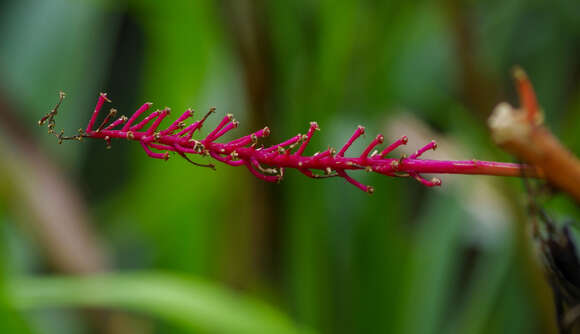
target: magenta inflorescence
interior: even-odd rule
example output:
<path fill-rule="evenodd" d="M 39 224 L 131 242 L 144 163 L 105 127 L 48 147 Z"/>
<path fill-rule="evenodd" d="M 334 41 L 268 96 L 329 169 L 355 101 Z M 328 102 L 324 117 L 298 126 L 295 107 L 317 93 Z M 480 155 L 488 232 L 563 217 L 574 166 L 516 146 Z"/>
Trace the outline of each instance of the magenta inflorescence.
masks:
<path fill-rule="evenodd" d="M 218 161 L 231 166 L 245 166 L 253 175 L 267 182 L 279 182 L 283 177 L 286 168 L 294 168 L 310 178 L 340 177 L 365 192 L 372 193 L 375 188 L 363 184 L 353 178 L 347 173 L 351 170 L 363 170 L 396 177 L 412 177 L 427 187 L 440 186 L 442 182 L 437 178 L 426 179 L 421 174 L 426 173 L 484 174 L 516 176 L 521 166 L 514 164 L 473 160 L 463 161 L 444 161 L 419 159 L 422 154 L 429 150 L 435 150 L 437 146 L 434 140 L 407 157 L 403 155 L 399 158 L 387 158 L 386 156 L 400 146 L 407 144 L 407 137 L 403 136 L 382 150 L 377 147 L 384 142 L 384 135 L 377 135 L 360 155 L 352 157 L 345 156 L 351 145 L 365 133 L 365 127 L 359 126 L 338 153 L 333 147 L 310 156 L 304 154 L 313 134 L 320 129 L 316 122 L 311 122 L 307 134 L 298 134 L 278 144 L 266 147 L 260 144 L 260 139 L 268 136 L 270 132 L 268 127 L 228 142 L 217 142 L 225 134 L 238 127 L 238 122 L 228 113 L 213 130 L 203 139 L 193 139 L 195 132 L 200 130 L 209 115 L 215 111 L 214 107 L 201 119 L 188 125 L 186 121 L 194 115 L 193 110 L 187 110 L 165 129 L 159 130 L 160 123 L 171 113 L 169 108 L 153 111 L 139 121 L 140 117 L 150 109 L 152 103 L 145 103 L 128 118 L 124 116 L 115 119 L 116 110 L 112 108 L 97 127 L 97 119 L 105 102 L 110 102 L 105 94 L 100 94 L 96 107 L 85 129 L 80 129 L 77 136 L 65 137 L 62 132 L 56 135 L 60 142 L 69 139 L 96 138 L 104 140 L 109 148 L 112 139 L 124 139 L 138 141 L 149 157 L 166 160 L 170 157 L 170 152 L 174 152 L 194 165 L 215 169 L 214 165 L 195 162 L 189 158 L 193 155 L 209 156 Z M 64 97 L 62 92 L 59 102 L 51 112 L 38 122 L 42 125 L 48 122 L 49 132 L 54 133 L 55 117 Z"/>

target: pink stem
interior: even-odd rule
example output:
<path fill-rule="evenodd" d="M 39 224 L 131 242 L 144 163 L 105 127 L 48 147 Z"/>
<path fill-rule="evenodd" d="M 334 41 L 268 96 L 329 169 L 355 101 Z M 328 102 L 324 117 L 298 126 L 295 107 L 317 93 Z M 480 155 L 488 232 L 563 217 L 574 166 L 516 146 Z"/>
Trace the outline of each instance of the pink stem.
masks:
<path fill-rule="evenodd" d="M 157 150 L 173 151 L 177 151 L 176 147 L 174 147 L 167 145 L 159 144 L 152 142 L 148 142 L 147 145 L 152 148 L 159 149 Z"/>
<path fill-rule="evenodd" d="M 193 116 L 193 112 L 192 111 L 188 109 L 173 123 L 166 129 L 160 132 L 161 137 L 162 136 L 170 134 L 174 131 L 178 129 L 183 122 L 188 118 Z"/>
<path fill-rule="evenodd" d="M 380 134 L 365 148 L 360 157 L 366 160 L 366 159 L 370 153 L 377 145 L 382 144 L 384 140 L 384 136 Z"/>
<path fill-rule="evenodd" d="M 129 130 L 132 124 L 137 118 L 151 107 L 152 103 L 148 102 L 146 103 L 145 103 L 130 117 L 127 123 L 123 126 L 122 130 L 125 131 Z"/>
<path fill-rule="evenodd" d="M 253 160 L 250 162 L 245 161 L 245 164 L 248 169 L 252 174 L 261 179 L 268 182 L 275 183 L 279 181 L 281 179 L 277 176 L 265 175 L 261 173 L 253 167 L 254 162 L 255 164 L 255 159 L 251 159 Z"/>
<path fill-rule="evenodd" d="M 211 141 L 215 141 L 217 139 L 218 139 L 233 129 L 237 128 L 239 123 L 237 121 L 233 121 L 226 126 L 220 131 L 216 134 L 214 136 Z"/>
<path fill-rule="evenodd" d="M 343 170 L 337 170 L 337 173 L 347 181 L 363 191 L 366 192 L 372 193 L 374 190 L 374 188 L 370 186 L 367 186 L 357 181 L 351 177 Z"/>
<path fill-rule="evenodd" d="M 146 143 L 142 142 L 141 143 L 141 144 L 147 155 L 153 158 L 167 160 L 169 156 L 169 155 L 167 152 L 163 153 L 158 153 L 152 152 Z"/>
<path fill-rule="evenodd" d="M 429 143 L 415 152 L 415 153 L 410 156 L 409 158 L 414 159 L 421 156 L 423 153 L 431 149 L 435 150 L 437 147 L 437 145 L 435 141 L 434 140 Z"/>
<path fill-rule="evenodd" d="M 113 122 L 108 126 L 103 129 L 106 130 L 111 130 L 118 126 L 118 125 L 123 124 L 126 120 L 127 122 L 127 117 L 123 116 L 121 116 L 121 117 Z"/>
<path fill-rule="evenodd" d="M 294 155 L 299 156 L 303 153 L 306 147 L 310 141 L 314 133 L 314 131 L 319 130 L 319 125 L 315 122 L 310 122 L 310 127 L 305 139 L 304 140 L 297 151 Z"/>
<path fill-rule="evenodd" d="M 351 137 L 347 142 L 341 149 L 337 155 L 338 156 L 342 157 L 355 140 L 359 138 L 365 132 L 365 128 L 364 127 L 359 125 L 352 136 Z"/>
<path fill-rule="evenodd" d="M 246 163 L 242 160 L 232 161 L 232 160 L 225 157 L 219 155 L 219 154 L 212 152 L 210 152 L 211 157 L 223 163 L 225 163 L 231 166 L 240 166 Z"/>
<path fill-rule="evenodd" d="M 215 137 L 214 137 L 221 129 L 233 119 L 233 115 L 229 114 L 228 113 L 216 127 L 213 131 L 208 134 L 206 138 L 206 141 L 211 141 L 215 140 Z"/>
<path fill-rule="evenodd" d="M 417 174 L 413 176 L 415 177 L 415 179 L 424 185 L 428 187 L 432 187 L 439 186 L 441 185 L 441 181 L 437 178 L 432 178 L 432 180 L 428 180 L 422 177 L 421 175 Z"/>
<path fill-rule="evenodd" d="M 157 118 L 161 112 L 158 110 L 156 111 L 155 111 L 146 117 L 140 122 L 136 125 L 130 128 L 131 131 L 137 131 L 141 129 L 153 119 Z"/>
<path fill-rule="evenodd" d="M 335 152 L 334 149 L 330 148 L 329 149 L 313 156 L 312 157 L 311 161 L 316 161 L 330 156 Z"/>
<path fill-rule="evenodd" d="M 408 141 L 408 140 L 407 136 L 404 136 L 402 137 L 390 145 L 381 152 L 379 156 L 380 158 L 384 158 L 387 154 L 393 151 L 397 148 L 402 145 L 406 145 Z"/>
<path fill-rule="evenodd" d="M 102 107 L 105 102 L 110 102 L 110 101 L 107 97 L 107 93 L 101 93 L 99 96 L 96 106 L 91 118 L 90 119 L 85 132 L 90 132 L 92 129 L 96 121 L 98 115 Z"/>
<path fill-rule="evenodd" d="M 153 134 L 163 120 L 169 113 L 169 109 L 164 109 L 155 120 L 148 130 L 144 133 L 148 136 Z"/>
<path fill-rule="evenodd" d="M 302 139 L 302 135 L 300 134 L 297 135 L 279 144 L 274 145 L 268 148 L 266 148 L 262 151 L 268 153 L 277 151 L 279 147 L 283 147 L 291 145 L 296 143 Z"/>
<path fill-rule="evenodd" d="M 270 131 L 268 127 L 266 127 L 262 129 L 255 132 L 251 134 L 240 138 L 229 142 L 225 145 L 230 147 L 233 149 L 240 147 L 246 146 L 254 141 L 254 139 L 266 137 L 270 134 Z"/>

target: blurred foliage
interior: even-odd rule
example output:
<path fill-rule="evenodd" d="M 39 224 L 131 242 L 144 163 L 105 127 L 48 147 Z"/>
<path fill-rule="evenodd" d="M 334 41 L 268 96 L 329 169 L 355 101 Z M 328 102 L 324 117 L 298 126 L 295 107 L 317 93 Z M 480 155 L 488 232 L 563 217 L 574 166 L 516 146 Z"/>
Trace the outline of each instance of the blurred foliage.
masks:
<path fill-rule="evenodd" d="M 9 285 L 14 304 L 19 308 L 24 309 L 52 306 L 95 306 L 116 307 L 148 313 L 173 321 L 189 328 L 214 332 L 236 332 L 251 333 L 260 332 L 291 333 L 306 332 L 293 326 L 289 319 L 262 303 L 232 293 L 192 278 L 186 279 L 164 274 L 142 274 L 134 273 L 129 275 L 117 274 L 109 276 L 96 275 L 88 278 L 32 278 L 16 281 Z M 93 293 L 83 293 L 89 290 Z"/>
<path fill-rule="evenodd" d="M 390 139 L 389 124 L 410 114 L 435 134 L 443 136 L 466 159 L 511 160 L 488 139 L 485 120 L 495 103 L 516 100 L 508 70 L 516 63 L 527 69 L 546 114 L 547 123 L 577 155 L 580 151 L 580 6 L 576 0 L 540 1 L 275 1 L 190 1 L 0 0 L 0 101 L 3 107 L 0 132 L 0 216 L 3 243 L 0 262 L 0 331 L 14 333 L 86 333 L 101 331 L 91 320 L 90 311 L 114 309 L 148 324 L 145 332 L 171 333 L 308 331 L 339 333 L 527 333 L 554 332 L 552 298 L 532 253 L 524 208 L 526 197 L 519 180 L 473 176 L 444 176 L 441 190 L 426 189 L 412 180 L 359 175 L 378 190 L 371 197 L 338 180 L 313 181 L 291 171 L 280 185 L 264 185 L 244 170 L 220 165 L 217 171 L 195 168 L 175 157 L 166 163 L 149 159 L 137 145 L 119 142 L 108 151 L 100 141 L 57 146 L 52 137 L 32 126 L 55 103 L 59 89 L 69 94 L 56 125 L 72 132 L 86 121 L 100 90 L 108 92 L 116 109 L 127 114 L 147 100 L 179 112 L 190 106 L 202 114 L 212 105 L 241 119 L 240 134 L 267 121 L 274 141 L 305 131 L 310 120 L 317 120 L 323 130 L 313 138 L 310 149 L 342 145 L 359 123 L 367 126 L 368 139 L 381 131 Z M 79 192 L 90 220 L 78 223 L 94 235 L 108 260 L 109 274 L 77 278 L 52 275 L 73 274 L 54 264 L 54 254 L 43 239 L 15 176 L 30 170 L 23 167 L 30 153 L 12 145 L 20 137 L 28 139 Z M 559 194 L 542 203 L 560 221 L 580 218 L 578 206 Z M 5 127 L 7 116 L 16 119 L 23 131 Z M 411 149 L 430 138 L 410 138 Z"/>

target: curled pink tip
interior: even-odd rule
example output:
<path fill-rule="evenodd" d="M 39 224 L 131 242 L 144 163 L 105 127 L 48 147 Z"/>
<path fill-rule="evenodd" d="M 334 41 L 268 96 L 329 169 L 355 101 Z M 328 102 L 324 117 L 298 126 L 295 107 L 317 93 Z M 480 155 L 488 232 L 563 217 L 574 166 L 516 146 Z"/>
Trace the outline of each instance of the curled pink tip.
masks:
<path fill-rule="evenodd" d="M 424 185 L 428 187 L 442 186 L 441 185 L 441 180 L 435 177 L 430 180 L 428 180 L 422 177 L 421 175 L 417 174 L 415 175 L 415 179 Z"/>

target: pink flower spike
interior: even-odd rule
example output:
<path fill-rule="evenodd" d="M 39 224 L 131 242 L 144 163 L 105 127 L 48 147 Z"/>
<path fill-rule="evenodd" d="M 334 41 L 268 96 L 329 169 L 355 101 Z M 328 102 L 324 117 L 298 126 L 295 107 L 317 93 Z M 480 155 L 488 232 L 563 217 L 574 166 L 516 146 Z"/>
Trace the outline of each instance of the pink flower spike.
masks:
<path fill-rule="evenodd" d="M 407 136 L 404 136 L 402 137 L 390 145 L 381 152 L 379 156 L 380 156 L 381 159 L 385 158 L 385 156 L 389 153 L 393 151 L 397 148 L 402 145 L 406 145 L 408 141 L 408 140 Z"/>
<path fill-rule="evenodd" d="M 188 109 L 173 123 L 166 129 L 160 132 L 160 135 L 163 136 L 170 134 L 176 130 L 181 127 L 183 127 L 183 122 L 188 118 L 193 116 L 193 112 L 189 109 Z"/>
<path fill-rule="evenodd" d="M 127 117 L 125 116 L 121 116 L 120 118 L 116 120 L 106 127 L 103 129 L 106 131 L 111 130 L 127 121 Z"/>
<path fill-rule="evenodd" d="M 85 132 L 89 132 L 93 130 L 92 129 L 95 123 L 99 113 L 102 107 L 105 102 L 111 102 L 107 97 L 107 93 L 101 93 L 99 96 L 95 109 L 92 115 L 91 119 L 90 119 Z"/>
<path fill-rule="evenodd" d="M 229 142 L 224 143 L 216 141 L 239 125 L 229 114 L 205 138 L 191 139 L 195 132 L 200 129 L 207 117 L 213 112 L 213 108 L 201 119 L 179 131 L 184 126 L 183 121 L 193 115 L 189 109 L 167 128 L 159 131 L 162 122 L 169 113 L 169 109 L 152 112 L 136 125 L 131 125 L 152 105 L 147 103 L 140 107 L 128 120 L 124 116 L 109 124 L 109 120 L 114 118 L 116 110 L 111 110 L 97 130 L 93 130 L 99 111 L 107 100 L 105 94 L 101 94 L 92 118 L 87 127 L 90 131 L 79 130 L 79 134 L 74 136 L 64 136 L 63 132 L 57 133 L 53 130 L 55 125 L 54 118 L 65 94 L 60 92 L 58 105 L 39 121 L 39 125 L 48 124 L 49 133 L 55 135 L 59 141 L 89 138 L 104 140 L 109 148 L 112 139 L 124 139 L 139 142 L 149 157 L 166 160 L 169 156 L 169 152 L 175 152 L 193 165 L 214 168 L 213 164 L 199 164 L 190 159 L 191 155 L 211 156 L 213 159 L 232 166 L 244 165 L 257 177 L 268 182 L 280 182 L 286 168 L 294 169 L 311 178 L 342 177 L 349 183 L 368 193 L 372 193 L 374 188 L 358 182 L 348 174 L 352 170 L 364 170 L 394 177 L 411 177 L 427 187 L 441 186 L 441 181 L 436 178 L 429 180 L 423 178 L 422 174 L 469 174 L 507 176 L 543 177 L 542 171 L 532 166 L 490 161 L 468 160 L 440 160 L 418 159 L 428 150 L 436 148 L 436 143 L 432 141 L 410 156 L 398 159 L 384 157 L 398 147 L 407 143 L 407 137 L 404 136 L 387 147 L 378 155 L 376 147 L 384 141 L 384 137 L 380 134 L 365 148 L 360 156 L 344 157 L 345 153 L 365 131 L 364 127 L 359 126 L 337 155 L 335 150 L 331 148 L 311 156 L 303 155 L 315 131 L 319 130 L 317 122 L 312 122 L 306 135 L 297 135 L 277 144 L 264 148 L 258 140 L 271 134 L 267 127 Z M 126 121 L 121 130 L 114 129 Z M 292 151 L 295 146 L 300 146 L 293 155 Z M 141 130 L 151 123 L 147 130 Z"/>
<path fill-rule="evenodd" d="M 311 121 L 309 130 L 304 139 L 304 140 L 295 154 L 295 155 L 300 156 L 304 151 L 306 147 L 310 141 L 315 131 L 320 129 L 317 123 L 318 122 L 312 122 Z"/>
<path fill-rule="evenodd" d="M 150 157 L 158 159 L 166 160 L 169 158 L 169 154 L 168 152 L 162 153 L 156 153 L 150 150 L 149 146 L 144 142 L 141 142 L 141 144 L 147 155 Z"/>
<path fill-rule="evenodd" d="M 437 147 L 437 145 L 435 141 L 433 139 L 432 141 L 414 153 L 409 156 L 409 159 L 415 159 L 419 157 L 425 152 L 431 149 L 435 150 Z"/>
<path fill-rule="evenodd" d="M 342 157 L 355 140 L 359 138 L 361 135 L 365 133 L 365 129 L 363 126 L 359 125 L 352 136 L 342 148 L 337 155 L 337 156 Z"/>
<path fill-rule="evenodd" d="M 158 110 L 153 112 L 146 117 L 140 122 L 136 125 L 130 128 L 131 131 L 136 131 L 140 130 L 153 119 L 157 118 L 161 112 L 161 111 Z"/>
<path fill-rule="evenodd" d="M 380 134 L 365 148 L 360 157 L 361 158 L 366 160 L 366 159 L 370 153 L 377 145 L 382 144 L 384 140 L 384 136 Z"/>
<path fill-rule="evenodd" d="M 146 102 L 148 103 L 145 103 L 130 117 L 127 123 L 123 126 L 122 131 L 126 131 L 130 129 L 130 127 L 135 120 L 142 114 L 150 108 L 152 104 L 151 102 Z"/>

